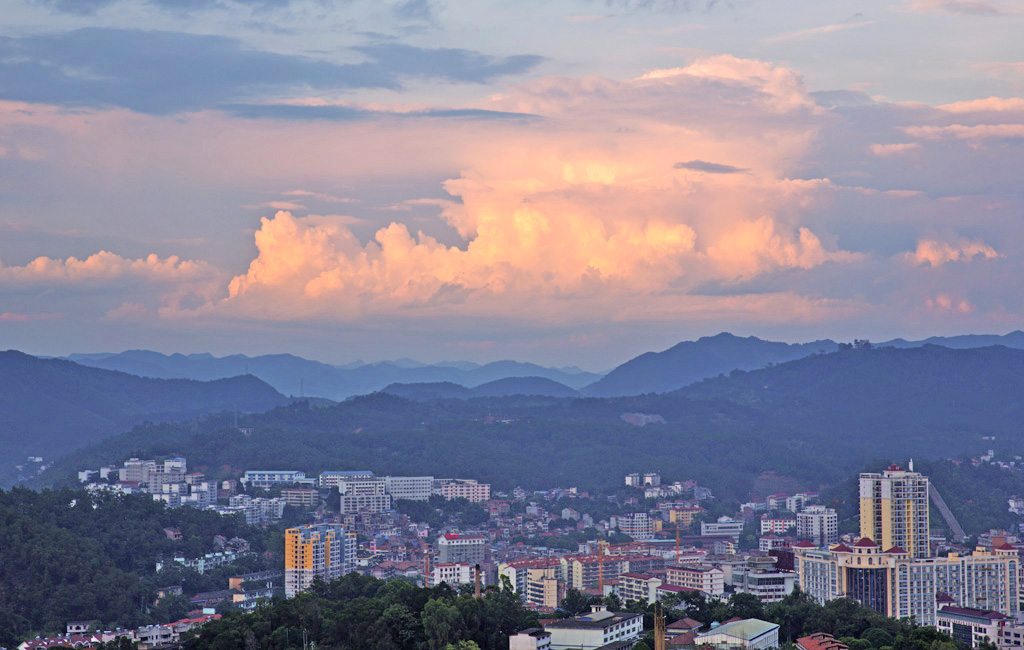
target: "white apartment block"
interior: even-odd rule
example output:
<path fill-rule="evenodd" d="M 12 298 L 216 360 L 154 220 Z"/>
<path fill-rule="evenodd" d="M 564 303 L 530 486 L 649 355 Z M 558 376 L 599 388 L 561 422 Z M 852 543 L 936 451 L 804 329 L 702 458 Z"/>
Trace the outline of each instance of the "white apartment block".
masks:
<path fill-rule="evenodd" d="M 769 534 L 782 535 L 788 530 L 795 527 L 797 523 L 797 519 L 788 518 L 766 517 L 762 517 L 760 521 L 760 530 L 762 535 Z"/>
<path fill-rule="evenodd" d="M 614 516 L 615 521 L 613 525 L 617 527 L 622 533 L 630 536 L 635 540 L 648 540 L 654 538 L 653 523 L 648 513 L 644 512 L 636 512 L 625 515 Z"/>
<path fill-rule="evenodd" d="M 643 615 L 629 612 L 616 612 L 604 611 L 603 607 L 595 607 L 596 611 L 575 618 L 558 620 L 546 625 L 546 630 L 551 633 L 551 650 L 594 649 L 619 641 L 630 641 L 639 637 L 643 630 Z"/>
<path fill-rule="evenodd" d="M 433 479 L 432 493 L 442 495 L 445 499 L 464 498 L 472 502 L 479 503 L 488 501 L 490 497 L 491 485 L 480 483 L 473 479 Z"/>
<path fill-rule="evenodd" d="M 820 547 L 834 544 L 838 542 L 838 535 L 837 514 L 834 509 L 819 505 L 812 505 L 797 514 L 797 538 L 805 539 Z"/>
<path fill-rule="evenodd" d="M 487 537 L 481 534 L 446 534 L 438 539 L 437 545 L 439 563 L 446 564 L 464 563 L 469 564 L 482 564 L 485 560 L 487 545 Z"/>
<path fill-rule="evenodd" d="M 394 499 L 425 501 L 431 497 L 434 478 L 430 476 L 398 477 L 389 476 L 384 478 L 387 493 Z"/>
<path fill-rule="evenodd" d="M 253 470 L 245 472 L 241 480 L 244 484 L 267 488 L 277 485 L 285 485 L 306 482 L 307 480 L 304 471 L 288 470 Z"/>
<path fill-rule="evenodd" d="M 666 577 L 668 584 L 699 590 L 710 595 L 719 596 L 724 593 L 724 572 L 718 568 L 683 566 L 678 565 L 666 567 Z"/>
<path fill-rule="evenodd" d="M 357 470 L 355 471 L 326 471 L 321 473 L 318 478 L 318 483 L 320 488 L 340 487 L 342 484 L 359 481 L 371 481 L 376 478 L 374 472 L 367 470 Z"/>
<path fill-rule="evenodd" d="M 737 543 L 743 529 L 743 522 L 731 518 L 726 516 L 722 516 L 715 523 L 701 522 L 701 536 L 732 536 Z"/>
<path fill-rule="evenodd" d="M 432 567 L 431 581 L 430 586 L 434 586 L 444 583 L 456 588 L 461 585 L 468 584 L 475 584 L 476 576 L 476 565 L 465 563 L 452 563 L 448 564 L 438 564 Z M 485 574 L 481 571 L 481 585 L 485 584 Z"/>

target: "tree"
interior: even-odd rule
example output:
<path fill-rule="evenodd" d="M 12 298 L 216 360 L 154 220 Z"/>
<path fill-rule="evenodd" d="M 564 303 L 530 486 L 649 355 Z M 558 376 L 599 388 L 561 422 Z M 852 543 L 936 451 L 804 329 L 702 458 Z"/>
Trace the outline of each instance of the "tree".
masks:
<path fill-rule="evenodd" d="M 765 615 L 764 604 L 754 595 L 746 593 L 736 593 L 731 596 L 728 601 L 730 613 L 735 617 L 746 619 L 752 618 L 763 619 Z"/>
<path fill-rule="evenodd" d="M 432 650 L 438 650 L 455 641 L 460 640 L 464 627 L 464 621 L 457 607 L 441 599 L 431 599 L 425 605 L 421 617 L 423 627 L 428 646 Z"/>
<path fill-rule="evenodd" d="M 592 600 L 577 589 L 569 588 L 560 604 L 561 608 L 572 616 L 576 616 L 588 612 L 591 606 Z"/>
<path fill-rule="evenodd" d="M 445 646 L 444 650 L 481 650 L 479 645 L 473 641 L 463 640 L 454 644 L 450 643 Z"/>
<path fill-rule="evenodd" d="M 605 597 L 603 602 L 607 610 L 612 611 L 622 611 L 622 602 L 617 594 L 612 593 Z"/>

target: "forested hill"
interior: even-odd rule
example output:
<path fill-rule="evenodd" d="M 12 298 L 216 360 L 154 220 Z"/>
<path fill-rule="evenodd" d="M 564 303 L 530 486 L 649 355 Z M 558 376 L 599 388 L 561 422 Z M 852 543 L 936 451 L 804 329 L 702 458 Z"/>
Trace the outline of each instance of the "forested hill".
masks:
<path fill-rule="evenodd" d="M 15 351 L 0 352 L 0 452 L 0 486 L 15 464 L 23 461 L 27 455 L 41 456 L 48 461 L 71 450 L 124 431 L 141 422 L 181 420 L 216 411 L 264 411 L 285 404 L 288 399 L 254 376 L 242 376 L 208 382 L 177 379 L 168 380 L 143 378 L 123 373 L 86 367 L 68 361 L 37 358 Z"/>
<path fill-rule="evenodd" d="M 762 340 L 755 337 L 742 338 L 728 333 L 722 333 L 715 336 L 680 343 L 665 351 L 645 353 L 615 368 L 600 380 L 585 388 L 586 394 L 598 397 L 670 392 L 701 380 L 734 370 L 749 370 L 763 367 L 770 363 L 782 363 L 820 352 L 831 352 L 837 349 L 835 341 L 825 340 L 802 344 L 792 344 Z"/>
<path fill-rule="evenodd" d="M 846 350 L 707 381 L 674 393 L 623 398 L 502 397 L 413 401 L 386 394 L 367 395 L 325 409 L 296 404 L 241 419 L 254 433 L 241 436 L 227 415 L 201 422 L 198 428 L 169 425 L 139 428 L 79 454 L 78 465 L 119 462 L 132 453 L 169 454 L 188 447 L 190 464 L 228 473 L 255 467 L 294 467 L 308 471 L 369 468 L 379 473 L 474 477 L 506 490 L 519 484 L 536 488 L 564 485 L 607 488 L 617 486 L 626 472 L 653 468 L 674 479 L 696 478 L 724 495 L 744 496 L 759 473 L 772 471 L 816 485 L 830 482 L 869 463 L 978 454 L 990 447 L 1024 442 L 1019 424 L 1024 418 L 1019 396 L 1024 393 L 1024 352 L 997 347 L 971 350 L 928 348 Z M 637 427 L 621 420 L 624 413 L 660 414 L 667 423 Z M 56 467 L 51 480 L 68 478 L 74 466 Z M 997 436 L 996 446 L 982 436 Z"/>

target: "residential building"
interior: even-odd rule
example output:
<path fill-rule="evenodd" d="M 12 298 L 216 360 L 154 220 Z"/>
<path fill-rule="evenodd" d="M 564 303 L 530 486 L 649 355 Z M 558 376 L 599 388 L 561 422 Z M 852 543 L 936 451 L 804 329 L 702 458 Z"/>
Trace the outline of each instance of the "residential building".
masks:
<path fill-rule="evenodd" d="M 610 612 L 599 606 L 595 606 L 594 611 L 577 617 L 555 621 L 547 624 L 545 630 L 551 633 L 551 650 L 593 650 L 617 641 L 629 641 L 640 637 L 643 630 L 643 615 L 630 612 Z"/>
<path fill-rule="evenodd" d="M 310 488 L 284 488 L 281 492 L 281 496 L 285 501 L 287 505 L 308 508 L 314 507 L 318 505 L 320 500 L 319 493 L 316 489 Z"/>
<path fill-rule="evenodd" d="M 653 523 L 648 513 L 644 512 L 635 512 L 630 514 L 614 516 L 615 521 L 614 525 L 618 528 L 620 532 L 631 537 L 635 540 L 648 540 L 654 537 Z"/>
<path fill-rule="evenodd" d="M 980 548 L 970 555 L 950 554 L 946 557 L 916 558 L 897 546 L 884 551 L 870 539 L 863 538 L 851 547 L 841 543 L 826 550 L 818 550 L 808 541 L 794 545 L 796 571 L 801 589 L 821 603 L 840 597 L 852 598 L 884 615 L 895 618 L 914 617 L 919 624 L 935 626 L 937 620 L 938 596 L 944 594 L 957 606 L 973 605 L 1015 616 L 1018 610 L 1018 573 L 1020 562 L 1016 549 L 1006 544 L 988 551 Z"/>
<path fill-rule="evenodd" d="M 484 484 L 472 479 L 434 479 L 432 483 L 432 493 L 440 495 L 446 499 L 463 498 L 475 503 L 482 503 L 490 500 L 491 484 Z"/>
<path fill-rule="evenodd" d="M 838 543 L 838 522 L 836 510 L 820 505 L 811 505 L 796 514 L 796 530 L 798 538 L 810 541 L 819 547 Z"/>
<path fill-rule="evenodd" d="M 659 588 L 666 582 L 663 578 L 647 573 L 639 573 L 629 572 L 621 574 L 618 578 L 618 595 L 623 603 L 630 601 L 639 601 L 649 604 L 659 600 Z"/>
<path fill-rule="evenodd" d="M 509 650 L 551 650 L 551 633 L 539 628 L 529 628 L 509 636 Z"/>
<path fill-rule="evenodd" d="M 328 581 L 338 578 L 354 570 L 356 565 L 356 554 L 357 546 L 355 533 L 349 532 L 340 524 L 317 524 L 288 529 L 285 533 L 285 595 L 290 598 L 311 585 L 314 578 L 318 576 Z"/>
<path fill-rule="evenodd" d="M 616 578 L 621 574 L 629 571 L 644 572 L 663 569 L 666 562 L 663 557 L 640 555 L 606 555 L 602 558 L 598 553 L 588 555 L 566 556 L 560 558 L 563 574 L 569 588 L 581 589 L 598 585 L 602 579 L 606 581 Z"/>
<path fill-rule="evenodd" d="M 642 482 L 641 475 L 638 473 L 632 473 L 625 476 L 625 485 L 629 487 L 642 487 Z"/>
<path fill-rule="evenodd" d="M 392 505 L 391 496 L 386 494 L 342 494 L 339 498 L 339 512 L 344 514 L 355 513 L 362 511 L 371 512 L 383 512 L 391 509 Z"/>
<path fill-rule="evenodd" d="M 257 470 L 253 471 L 246 471 L 241 481 L 245 484 L 257 487 L 269 488 L 278 485 L 288 485 L 302 482 L 307 480 L 304 472 L 293 470 Z"/>
<path fill-rule="evenodd" d="M 477 569 L 477 565 L 465 563 L 440 563 L 433 566 L 432 570 L 430 586 L 435 586 L 445 582 L 454 588 L 464 584 L 474 584 L 476 580 Z M 485 580 L 485 573 L 481 570 L 481 585 Z"/>
<path fill-rule="evenodd" d="M 646 486 L 657 487 L 661 485 L 661 477 L 659 473 L 652 472 L 648 472 L 643 475 L 643 485 Z"/>
<path fill-rule="evenodd" d="M 358 470 L 354 471 L 326 471 L 321 473 L 318 478 L 318 485 L 322 488 L 340 487 L 342 484 L 354 482 L 377 480 L 373 471 L 366 470 Z"/>
<path fill-rule="evenodd" d="M 701 522 L 701 536 L 729 536 L 733 538 L 736 543 L 738 541 L 743 529 L 743 522 L 731 518 L 726 516 L 722 516 L 715 523 Z"/>
<path fill-rule="evenodd" d="M 899 465 L 891 465 L 881 473 L 861 473 L 859 481 L 860 505 L 860 536 L 876 542 L 884 549 L 898 547 L 906 550 L 910 557 L 923 558 L 931 555 L 929 544 L 929 479 L 917 472 L 903 470 Z"/>
<path fill-rule="evenodd" d="M 949 634 L 958 645 L 962 644 L 967 647 L 977 648 L 984 642 L 1002 645 L 1003 633 L 1004 626 L 1013 623 L 1013 618 L 996 611 L 949 605 L 944 605 L 937 611 L 935 627 L 940 631 Z"/>
<path fill-rule="evenodd" d="M 780 535 L 795 527 L 797 523 L 796 519 L 791 518 L 771 517 L 766 516 L 761 518 L 760 523 L 760 531 L 761 535 L 770 534 Z"/>
<path fill-rule="evenodd" d="M 444 564 L 465 563 L 474 565 L 483 564 L 485 560 L 488 540 L 485 535 L 476 533 L 465 533 L 461 534 L 447 534 L 440 537 L 437 542 L 438 556 L 438 562 Z"/>
<path fill-rule="evenodd" d="M 689 507 L 678 507 L 670 508 L 668 512 L 669 521 L 676 524 L 682 528 L 687 528 L 692 525 L 694 518 L 704 513 L 706 510 L 698 506 L 691 506 Z"/>
<path fill-rule="evenodd" d="M 669 584 L 695 589 L 710 595 L 719 596 L 724 593 L 724 573 L 720 568 L 695 566 L 675 565 L 666 568 L 666 579 Z"/>
<path fill-rule="evenodd" d="M 707 646 L 718 649 L 742 648 L 746 650 L 766 650 L 779 647 L 779 625 L 756 619 L 746 619 L 726 623 L 696 636 L 696 646 L 701 647 Z"/>
<path fill-rule="evenodd" d="M 787 539 L 782 537 L 771 535 L 759 537 L 759 550 L 766 553 L 774 550 L 788 547 L 789 543 Z"/>
<path fill-rule="evenodd" d="M 522 595 L 526 593 L 528 581 L 546 578 L 553 578 L 564 581 L 564 575 L 562 571 L 562 564 L 559 558 L 532 558 L 499 563 L 498 567 L 499 581 L 501 576 L 508 578 L 514 591 Z"/>
<path fill-rule="evenodd" d="M 565 581 L 547 574 L 551 571 L 545 572 L 533 570 L 526 583 L 525 602 L 536 607 L 555 609 L 559 606 L 566 593 L 566 585 Z"/>
<path fill-rule="evenodd" d="M 429 476 L 407 477 L 395 477 L 389 476 L 384 478 L 387 493 L 394 499 L 424 501 L 428 500 L 432 493 L 433 477 Z"/>
<path fill-rule="evenodd" d="M 755 596 L 764 603 L 779 602 L 794 591 L 797 577 L 796 572 L 760 568 L 749 566 L 737 566 L 732 568 L 732 584 L 737 593 L 747 593 Z"/>

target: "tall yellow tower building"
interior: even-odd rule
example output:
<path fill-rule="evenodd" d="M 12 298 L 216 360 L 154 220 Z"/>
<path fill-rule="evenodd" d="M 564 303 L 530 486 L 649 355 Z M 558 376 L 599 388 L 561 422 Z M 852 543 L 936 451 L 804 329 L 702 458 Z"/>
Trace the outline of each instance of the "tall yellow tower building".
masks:
<path fill-rule="evenodd" d="M 905 470 L 897 465 L 891 465 L 881 473 L 861 473 L 859 481 L 860 511 L 860 536 L 875 541 L 883 550 L 897 547 L 906 551 L 910 557 L 921 558 L 930 557 L 929 536 L 929 478 L 913 471 L 911 460 L 910 470 Z"/>
<path fill-rule="evenodd" d="M 285 596 L 290 598 L 311 585 L 315 577 L 319 576 L 326 581 L 335 579 L 355 570 L 357 540 L 354 533 L 346 532 L 342 524 L 319 524 L 287 529 L 285 533 Z"/>

